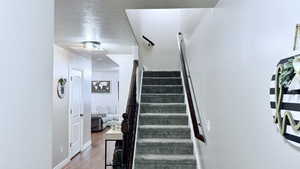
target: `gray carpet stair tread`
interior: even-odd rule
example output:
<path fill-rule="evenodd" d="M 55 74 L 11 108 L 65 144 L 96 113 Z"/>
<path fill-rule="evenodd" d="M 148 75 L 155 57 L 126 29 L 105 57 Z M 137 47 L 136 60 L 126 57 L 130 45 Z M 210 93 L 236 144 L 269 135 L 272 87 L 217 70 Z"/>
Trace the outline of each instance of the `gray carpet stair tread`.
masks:
<path fill-rule="evenodd" d="M 142 125 L 140 126 L 139 127 L 139 128 L 144 129 L 187 129 L 185 128 L 189 129 L 190 128 L 186 125 Z"/>
<path fill-rule="evenodd" d="M 150 154 L 146 155 L 140 155 L 137 157 L 136 158 L 135 169 L 196 169 L 196 160 L 194 156 L 192 155 L 157 155 Z"/>
<path fill-rule="evenodd" d="M 149 113 L 147 112 L 156 113 L 161 113 L 165 112 L 172 113 L 179 113 L 186 112 L 186 104 L 182 103 L 141 103 L 141 113 Z"/>
<path fill-rule="evenodd" d="M 162 113 L 142 113 L 140 116 L 140 125 L 188 125 L 188 118 L 187 114 L 183 113 Z"/>
<path fill-rule="evenodd" d="M 177 112 L 171 113 L 173 112 L 169 112 L 165 111 L 167 112 L 141 112 L 140 116 L 142 116 L 144 114 L 182 114 L 186 115 L 186 112 L 182 111 L 183 112 Z"/>
<path fill-rule="evenodd" d="M 181 78 L 174 77 L 168 78 L 162 77 L 164 78 L 158 77 L 144 77 L 143 80 L 143 84 L 146 85 L 182 85 L 182 81 Z"/>
<path fill-rule="evenodd" d="M 160 116 L 164 117 L 173 116 L 178 116 L 183 117 L 187 116 L 187 114 L 181 113 L 143 113 L 139 116 Z"/>
<path fill-rule="evenodd" d="M 141 105 L 157 106 L 175 106 L 173 105 L 178 106 L 186 106 L 186 104 L 184 103 L 141 103 Z"/>
<path fill-rule="evenodd" d="M 180 77 L 181 74 L 180 71 L 146 71 L 143 73 L 144 77 L 158 77 L 156 76 L 161 77 Z"/>
<path fill-rule="evenodd" d="M 184 94 L 176 93 L 142 93 L 142 96 L 184 96 Z"/>
<path fill-rule="evenodd" d="M 171 94 L 175 93 L 173 94 L 183 94 L 183 86 L 181 85 L 143 85 L 142 88 L 142 94 Z"/>
<path fill-rule="evenodd" d="M 194 156 L 195 155 L 162 155 L 152 154 L 149 154 L 145 155 L 140 155 L 137 157 L 136 157 L 137 159 L 148 160 L 155 160 L 160 161 L 158 160 L 169 161 L 183 161 L 194 160 L 192 161 L 196 160 Z"/>
<path fill-rule="evenodd" d="M 184 95 L 182 94 L 168 94 L 170 95 L 164 94 L 142 94 L 141 97 L 141 102 L 144 103 L 184 103 Z"/>
<path fill-rule="evenodd" d="M 144 84 L 141 86 L 146 87 L 167 87 L 165 88 L 170 87 L 170 88 L 177 87 L 183 87 L 183 85 L 147 85 Z"/>
<path fill-rule="evenodd" d="M 181 80 L 181 77 L 143 77 L 143 79 L 177 79 Z"/>
<path fill-rule="evenodd" d="M 190 128 L 189 129 L 188 125 L 140 125 L 138 130 L 138 135 L 139 139 L 144 138 L 158 138 L 179 139 L 190 139 L 191 135 Z"/>
<path fill-rule="evenodd" d="M 142 139 L 138 140 L 137 145 L 137 154 L 140 155 L 148 154 L 171 155 L 188 155 L 193 154 L 193 142 L 189 139 L 164 139 L 166 138 L 159 139 L 149 138 L 147 139 Z"/>
<path fill-rule="evenodd" d="M 193 143 L 191 139 L 163 139 L 151 138 L 149 139 L 140 139 L 136 142 L 141 143 Z"/>

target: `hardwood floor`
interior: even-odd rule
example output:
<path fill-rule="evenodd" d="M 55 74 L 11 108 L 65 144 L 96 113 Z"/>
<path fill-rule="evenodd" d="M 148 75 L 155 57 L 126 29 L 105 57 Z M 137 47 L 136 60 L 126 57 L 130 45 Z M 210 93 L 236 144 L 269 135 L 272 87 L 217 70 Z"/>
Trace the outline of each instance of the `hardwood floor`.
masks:
<path fill-rule="evenodd" d="M 92 133 L 92 144 L 89 148 L 72 159 L 72 161 L 63 169 L 104 169 L 104 154 L 105 144 L 104 137 L 104 133 L 108 131 L 108 129 L 104 130 L 104 131 L 96 133 Z M 112 142 L 108 144 L 108 160 L 111 160 L 113 155 L 114 143 Z M 107 169 L 111 169 L 111 167 L 107 167 Z"/>

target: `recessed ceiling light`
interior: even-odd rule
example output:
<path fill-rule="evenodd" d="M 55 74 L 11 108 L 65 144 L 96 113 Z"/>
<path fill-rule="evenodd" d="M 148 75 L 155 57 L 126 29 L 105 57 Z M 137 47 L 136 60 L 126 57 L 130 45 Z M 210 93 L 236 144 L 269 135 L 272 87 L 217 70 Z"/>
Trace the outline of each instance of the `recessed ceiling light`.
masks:
<path fill-rule="evenodd" d="M 101 43 L 97 41 L 83 41 L 82 44 L 83 44 L 83 48 L 91 50 L 100 50 L 101 49 L 100 46 Z"/>

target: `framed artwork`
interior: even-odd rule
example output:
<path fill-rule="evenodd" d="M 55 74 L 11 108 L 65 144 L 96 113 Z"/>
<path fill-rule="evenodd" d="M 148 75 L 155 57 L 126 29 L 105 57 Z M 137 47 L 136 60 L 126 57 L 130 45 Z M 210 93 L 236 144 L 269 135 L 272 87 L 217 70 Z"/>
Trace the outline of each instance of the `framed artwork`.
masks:
<path fill-rule="evenodd" d="M 92 85 L 91 87 L 92 93 L 110 93 L 111 88 L 111 84 L 110 81 L 92 81 L 91 85 Z"/>
<path fill-rule="evenodd" d="M 296 26 L 295 36 L 294 45 L 294 49 L 292 50 L 296 51 L 300 51 L 300 24 L 299 24 L 297 25 Z"/>

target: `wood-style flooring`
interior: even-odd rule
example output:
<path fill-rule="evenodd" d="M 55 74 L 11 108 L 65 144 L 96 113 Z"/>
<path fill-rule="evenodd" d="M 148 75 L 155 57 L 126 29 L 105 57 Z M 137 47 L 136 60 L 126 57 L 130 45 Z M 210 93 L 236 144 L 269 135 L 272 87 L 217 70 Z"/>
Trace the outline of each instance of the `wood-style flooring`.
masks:
<path fill-rule="evenodd" d="M 82 152 L 72 159 L 70 163 L 65 166 L 64 169 L 104 169 L 104 152 L 105 146 L 104 135 L 108 130 L 109 129 L 105 129 L 104 131 L 96 133 L 92 133 L 92 145 L 88 149 L 83 152 Z M 111 142 L 108 145 L 108 160 L 111 160 L 113 154 L 114 144 L 115 143 Z M 107 167 L 107 169 L 111 169 L 111 167 Z"/>

